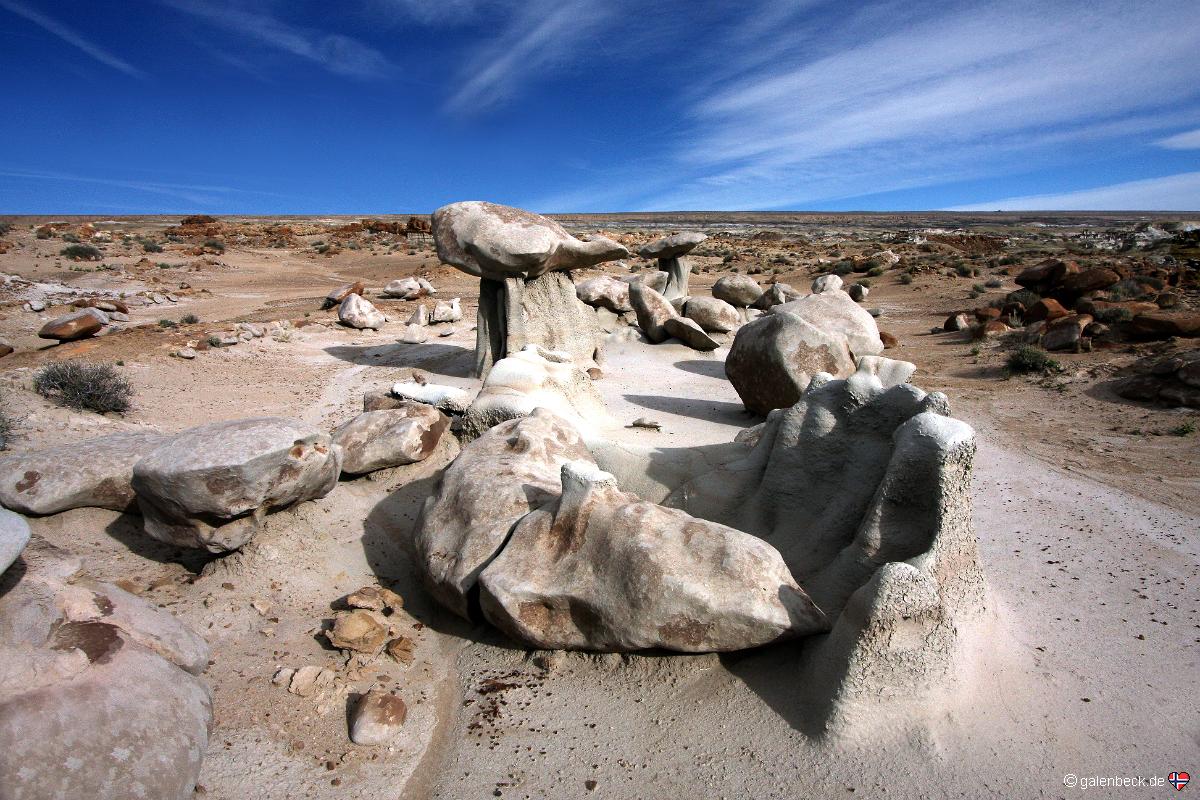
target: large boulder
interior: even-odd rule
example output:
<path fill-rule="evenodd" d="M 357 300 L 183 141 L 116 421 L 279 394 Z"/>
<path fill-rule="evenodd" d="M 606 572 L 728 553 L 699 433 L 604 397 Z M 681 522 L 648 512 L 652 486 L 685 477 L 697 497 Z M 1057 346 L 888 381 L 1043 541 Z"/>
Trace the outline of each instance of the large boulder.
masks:
<path fill-rule="evenodd" d="M 706 332 L 725 333 L 735 330 L 743 322 L 736 308 L 727 302 L 714 297 L 693 297 L 688 299 L 684 307 L 684 315 L 695 322 Z"/>
<path fill-rule="evenodd" d="M 592 307 L 607 309 L 616 313 L 631 311 L 629 288 L 629 283 L 607 275 L 602 275 L 585 281 L 576 285 L 576 292 L 580 300 Z"/>
<path fill-rule="evenodd" d="M 712 296 L 717 299 L 722 300 L 737 308 L 744 308 L 752 305 L 764 294 L 761 286 L 749 276 L 740 274 L 733 274 L 718 279 L 712 289 Z"/>
<path fill-rule="evenodd" d="M 428 589 L 441 604 L 465 618 L 470 618 L 470 596 L 480 574 L 504 544 L 515 522 L 532 510 L 556 499 L 561 489 L 560 469 L 566 462 L 591 459 L 586 446 L 576 428 L 545 408 L 536 409 L 530 416 L 504 422 L 488 430 L 467 445 L 445 471 L 436 492 L 425 501 L 414 538 L 417 561 Z"/>
<path fill-rule="evenodd" d="M 846 292 L 839 290 L 827 290 L 821 293 L 808 295 L 787 303 L 774 306 L 771 310 L 772 314 L 788 313 L 798 316 L 824 332 L 844 336 L 855 358 L 866 355 L 877 355 L 883 351 L 883 346 L 875 320 L 870 313 L 854 302 Z"/>
<path fill-rule="evenodd" d="M 150 536 L 173 544 L 222 552 L 237 549 L 252 538 L 266 513 L 327 494 L 335 485 L 341 469 L 341 451 L 332 444 L 329 436 L 299 421 L 281 418 L 266 417 L 213 423 L 184 431 L 151 451 L 135 465 L 132 484 Z"/>
<path fill-rule="evenodd" d="M 818 294 L 828 290 L 843 289 L 844 283 L 841 277 L 835 274 L 829 274 L 818 277 L 811 283 L 811 293 Z"/>
<path fill-rule="evenodd" d="M 1066 274 L 1062 279 L 1058 288 L 1063 292 L 1072 295 L 1076 295 L 1107 288 L 1119 282 L 1122 278 L 1117 272 L 1103 267 L 1092 267 L 1078 272 Z"/>
<path fill-rule="evenodd" d="M 1178 312 L 1161 311 L 1139 314 L 1127 325 L 1126 332 L 1135 337 L 1149 339 L 1165 339 L 1173 336 L 1190 338 L 1200 336 L 1200 312 L 1182 311 Z"/>
<path fill-rule="evenodd" d="M 668 336 L 679 340 L 693 349 L 703 351 L 711 351 L 716 349 L 721 345 L 707 333 L 692 319 L 677 316 L 666 320 L 663 327 Z"/>
<path fill-rule="evenodd" d="M 69 341 L 89 337 L 100 331 L 110 321 L 105 313 L 97 309 L 88 307 L 59 317 L 46 323 L 37 333 L 40 338 L 62 341 Z"/>
<path fill-rule="evenodd" d="M 1057 288 L 1068 275 L 1080 272 L 1080 266 L 1075 262 L 1056 259 L 1048 259 L 1038 264 L 1026 268 L 1015 277 L 1015 282 L 1024 288 L 1029 289 L 1039 294 L 1045 294 Z"/>
<path fill-rule="evenodd" d="M 31 533 L 27 522 L 22 516 L 6 509 L 0 508 L 0 575 L 2 575 L 21 553 L 29 542 Z"/>
<path fill-rule="evenodd" d="M 530 415 L 537 408 L 549 409 L 582 430 L 590 430 L 595 424 L 607 421 L 608 417 L 601 397 L 588 375 L 576 366 L 568 354 L 545 350 L 532 345 L 495 363 L 462 420 L 462 436 L 472 438 L 501 422 Z"/>
<path fill-rule="evenodd" d="M 79 574 L 80 560 L 35 541 L 22 554 L 23 571 L 9 570 L 0 581 L 0 794 L 7 800 L 38 800 L 84 797 L 108 800 L 143 798 L 182 800 L 193 797 L 212 722 L 211 695 L 198 676 L 208 663 L 209 651 L 203 639 L 167 612 L 113 586 L 92 581 Z"/>
<path fill-rule="evenodd" d="M 819 329 L 800 316 L 786 313 L 773 313 L 742 326 L 737 333 L 725 363 L 726 374 L 747 409 L 763 415 L 776 408 L 788 408 L 796 403 L 816 373 L 826 373 L 837 376 L 848 376 L 854 371 L 855 365 L 845 337 Z"/>
<path fill-rule="evenodd" d="M 443 206 L 432 214 L 432 234 L 441 260 L 477 277 L 500 281 L 516 277 L 530 280 L 550 271 L 577 269 L 628 256 L 628 250 L 618 243 L 601 236 L 582 239 L 574 237 L 553 220 L 521 209 L 480 201 L 465 201 Z"/>
<path fill-rule="evenodd" d="M 398 398 L 431 405 L 446 413 L 460 414 L 466 411 L 472 400 L 471 393 L 457 387 L 414 381 L 402 381 L 394 384 L 391 389 L 391 394 Z"/>
<path fill-rule="evenodd" d="M 561 468 L 561 497 L 519 521 L 503 550 L 479 575 L 481 607 L 485 618 L 518 640 L 536 648 L 624 651 L 658 648 L 687 652 L 738 650 L 828 629 L 828 620 L 793 579 L 778 552 L 759 539 L 725 526 L 644 501 L 619 489 L 613 476 L 598 469 L 589 459 L 567 463 Z"/>
<path fill-rule="evenodd" d="M 338 308 L 338 317 L 340 322 L 346 326 L 358 329 L 373 329 L 377 330 L 383 327 L 386 322 L 386 316 L 367 300 L 357 293 L 352 293 L 347 295 Z"/>
<path fill-rule="evenodd" d="M 82 507 L 97 507 L 120 511 L 135 510 L 137 505 L 131 483 L 134 466 L 147 452 L 169 440 L 169 436 L 155 433 L 133 432 L 114 434 L 34 451 L 11 454 L 0 457 L 0 505 L 26 514 L 47 515 Z"/>
<path fill-rule="evenodd" d="M 364 412 L 337 428 L 333 433 L 333 443 L 342 450 L 342 473 L 358 475 L 390 467 L 414 463 L 425 459 L 433 452 L 449 424 L 449 419 L 431 405 L 409 401 L 393 409 Z"/>
<path fill-rule="evenodd" d="M 1072 314 L 1065 317 L 1061 317 L 1048 322 L 1041 339 L 1042 347 L 1049 351 L 1064 350 L 1073 350 L 1078 351 L 1083 333 L 1093 319 L 1090 315 L 1082 314 Z"/>
<path fill-rule="evenodd" d="M 645 284 L 633 283 L 630 287 L 630 300 L 639 326 L 650 341 L 657 344 L 671 337 L 664 327 L 667 320 L 675 318 L 678 314 L 670 302 L 662 295 Z"/>
<path fill-rule="evenodd" d="M 453 298 L 448 301 L 439 301 L 435 304 L 434 309 L 429 319 L 433 323 L 447 323 L 456 322 L 462 319 L 461 298 Z"/>

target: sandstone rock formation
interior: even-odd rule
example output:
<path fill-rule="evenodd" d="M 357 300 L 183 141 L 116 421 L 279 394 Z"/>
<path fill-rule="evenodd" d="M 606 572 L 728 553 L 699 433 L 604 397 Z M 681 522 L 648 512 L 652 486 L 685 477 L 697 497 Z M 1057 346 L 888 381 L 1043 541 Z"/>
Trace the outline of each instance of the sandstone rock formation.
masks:
<path fill-rule="evenodd" d="M 629 283 L 607 275 L 603 275 L 584 281 L 576 286 L 577 296 L 586 304 L 594 307 L 607 309 L 616 313 L 631 311 L 629 291 Z"/>
<path fill-rule="evenodd" d="M 432 217 L 432 231 L 440 259 L 481 279 L 476 348 L 476 375 L 485 377 L 493 363 L 531 344 L 568 353 L 584 369 L 596 366 L 601 333 L 593 311 L 580 301 L 568 271 L 627 256 L 629 252 L 621 245 L 601 236 L 581 241 L 552 220 L 520 209 L 477 201 L 450 204 L 437 210 Z"/>
<path fill-rule="evenodd" d="M 151 449 L 169 440 L 169 436 L 153 433 L 134 432 L 115 434 L 35 451 L 0 456 L 0 505 L 25 514 L 46 515 L 82 507 L 96 507 L 120 511 L 135 510 L 137 506 L 131 483 L 134 465 Z"/>
<path fill-rule="evenodd" d="M 743 326 L 738 331 L 725 363 L 725 372 L 746 408 L 760 414 L 765 414 L 776 408 L 788 408 L 797 403 L 815 373 L 826 373 L 842 377 L 853 373 L 854 361 L 845 337 L 819 328 L 798 315 L 786 313 L 772 313 Z"/>
<path fill-rule="evenodd" d="M 766 311 L 775 306 L 786 303 L 801 297 L 800 293 L 788 284 L 780 282 L 772 283 L 751 305 L 751 308 Z"/>
<path fill-rule="evenodd" d="M 639 326 L 648 339 L 653 343 L 660 343 L 671 337 L 664 326 L 667 320 L 675 318 L 678 314 L 672 304 L 659 293 L 645 284 L 633 283 L 630 287 L 630 300 Z"/>
<path fill-rule="evenodd" d="M 771 314 L 787 313 L 800 317 L 822 331 L 845 337 L 851 352 L 856 358 L 865 355 L 878 355 L 883 349 L 876 322 L 869 312 L 857 305 L 846 292 L 833 289 L 817 294 L 811 294 L 783 304 L 776 305 L 771 308 Z"/>
<path fill-rule="evenodd" d="M 405 300 L 415 300 L 433 293 L 432 288 L 427 282 L 414 277 L 408 277 L 394 280 L 385 285 L 381 293 L 382 297 Z"/>
<path fill-rule="evenodd" d="M 514 523 L 530 511 L 556 499 L 561 489 L 560 469 L 566 462 L 591 458 L 577 429 L 546 409 L 537 409 L 529 416 L 504 422 L 489 429 L 468 445 L 445 471 L 437 492 L 426 500 L 414 536 L 416 555 L 427 587 L 442 605 L 467 619 L 470 615 L 469 595 L 477 583 L 479 574 L 500 550 Z"/>
<path fill-rule="evenodd" d="M 530 415 L 536 407 L 548 409 L 585 431 L 608 418 L 602 399 L 586 373 L 579 369 L 566 353 L 558 353 L 530 346 L 495 363 L 479 393 L 464 414 L 462 422 L 462 436 L 472 438 L 501 422 Z"/>
<path fill-rule="evenodd" d="M 621 491 L 612 475 L 599 470 L 589 459 L 566 463 L 561 470 L 562 493 L 557 501 L 520 519 L 504 548 L 479 576 L 484 617 L 517 639 L 539 648 L 626 651 L 658 647 L 685 652 L 705 652 L 740 649 L 827 629 L 827 620 L 790 575 L 779 554 L 763 541 L 736 530 L 647 502 Z"/>
<path fill-rule="evenodd" d="M 693 297 L 688 299 L 684 307 L 684 315 L 698 324 L 704 331 L 712 333 L 727 333 L 733 331 L 741 324 L 742 320 L 737 308 L 725 301 L 714 297 Z"/>
<path fill-rule="evenodd" d="M 414 463 L 424 459 L 432 453 L 450 421 L 433 406 L 415 402 L 408 402 L 395 409 L 364 412 L 336 429 L 332 434 L 333 443 L 343 451 L 341 470 L 344 474 L 358 475 L 394 466 Z"/>
<path fill-rule="evenodd" d="M 678 298 L 685 298 L 689 296 L 688 286 L 691 266 L 685 255 L 708 238 L 700 232 L 682 232 L 656 240 L 642 247 L 637 253 L 644 258 L 654 258 L 658 260 L 659 269 L 668 275 L 667 284 L 661 293 L 669 302 Z"/>
<path fill-rule="evenodd" d="M 763 288 L 749 276 L 738 274 L 724 276 L 717 280 L 712 289 L 712 297 L 722 300 L 737 308 L 744 308 L 753 305 L 763 294 Z"/>
<path fill-rule="evenodd" d="M 411 381 L 394 383 L 391 392 L 395 397 L 431 405 L 446 413 L 461 414 L 466 411 L 472 401 L 472 395 L 465 390 L 455 387 Z"/>
<path fill-rule="evenodd" d="M 459 321 L 462 317 L 462 312 L 460 302 L 460 298 L 454 298 L 448 301 L 440 301 L 436 303 L 433 311 L 430 317 L 430 321 L 434 323 L 447 323 Z"/>
<path fill-rule="evenodd" d="M 811 291 L 814 295 L 828 290 L 842 289 L 844 284 L 840 276 L 833 274 L 820 276 L 812 282 Z"/>
<path fill-rule="evenodd" d="M 669 278 L 668 273 L 660 270 L 637 271 L 628 275 L 621 276 L 617 279 L 629 284 L 640 283 L 645 285 L 660 293 L 665 291 Z"/>
<path fill-rule="evenodd" d="M 80 575 L 80 561 L 50 546 L 34 542 L 22 553 L 23 571 L 11 570 L 0 577 L 0 785 L 3 796 L 15 800 L 84 797 L 111 800 L 139 797 L 184 800 L 193 796 L 212 721 L 212 697 L 198 676 L 208 663 L 208 648 L 203 639 L 166 612 L 111 585 L 94 582 Z"/>
<path fill-rule="evenodd" d="M 341 452 L 333 446 L 329 436 L 295 420 L 266 417 L 213 423 L 186 430 L 151 451 L 134 466 L 132 484 L 150 536 L 174 544 L 220 552 L 236 549 L 252 538 L 266 513 L 306 500 L 321 497 L 333 489 L 341 469 Z"/>
<path fill-rule="evenodd" d="M 668 336 L 678 339 L 691 348 L 702 351 L 712 351 L 719 347 L 720 343 L 714 339 L 696 322 L 689 318 L 677 316 L 667 319 L 662 328 Z"/>
<path fill-rule="evenodd" d="M 386 316 L 367 300 L 357 293 L 349 293 L 338 307 L 338 317 L 340 322 L 346 326 L 358 329 L 373 329 L 377 330 L 383 327 L 386 322 Z"/>

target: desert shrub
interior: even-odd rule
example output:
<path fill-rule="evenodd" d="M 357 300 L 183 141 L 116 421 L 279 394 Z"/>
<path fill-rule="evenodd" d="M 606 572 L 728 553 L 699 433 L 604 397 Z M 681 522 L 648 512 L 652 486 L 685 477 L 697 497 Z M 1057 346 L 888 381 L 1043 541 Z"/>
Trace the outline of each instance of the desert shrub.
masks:
<path fill-rule="evenodd" d="M 1109 308 L 1097 311 L 1094 315 L 1095 320 L 1102 323 L 1110 324 L 1126 322 L 1132 319 L 1133 315 L 1128 309 L 1122 308 Z"/>
<path fill-rule="evenodd" d="M 204 249 L 211 249 L 218 253 L 224 253 L 225 249 L 224 243 L 217 239 L 210 238 L 204 241 L 202 245 Z"/>
<path fill-rule="evenodd" d="M 151 240 L 142 240 L 140 242 L 144 252 L 149 253 L 159 253 L 163 252 L 163 247 L 158 243 Z"/>
<path fill-rule="evenodd" d="M 1059 362 L 1049 357 L 1045 351 L 1026 344 L 1009 355 L 1006 365 L 1011 372 L 1023 374 L 1032 373 L 1047 374 L 1053 372 L 1061 372 L 1062 368 Z"/>
<path fill-rule="evenodd" d="M 1030 308 L 1042 299 L 1040 295 L 1027 289 L 1021 289 L 1008 293 L 1004 299 L 1006 303 L 1021 303 L 1026 309 Z"/>
<path fill-rule="evenodd" d="M 988 288 L 1000 288 L 1002 285 L 1002 281 L 998 279 L 989 279 L 984 285 Z"/>
<path fill-rule="evenodd" d="M 1008 266 L 1015 265 L 1020 263 L 1020 257 L 1013 255 L 1007 255 L 999 258 L 998 264 L 1002 266 Z"/>
<path fill-rule="evenodd" d="M 64 233 L 61 238 L 64 242 L 73 243 L 79 243 L 80 241 L 77 235 L 70 233 Z"/>
<path fill-rule="evenodd" d="M 857 284 L 869 289 L 872 284 L 870 280 L 865 278 L 857 281 Z"/>
<path fill-rule="evenodd" d="M 854 271 L 854 265 L 852 261 L 841 261 L 831 269 L 832 273 L 839 276 L 844 276 Z"/>
<path fill-rule="evenodd" d="M 175 322 L 169 319 L 159 319 L 158 325 L 162 328 L 167 329 L 172 329 L 178 327 L 178 323 Z"/>
<path fill-rule="evenodd" d="M 969 264 L 963 263 L 959 263 L 954 266 L 955 275 L 956 274 L 960 277 L 973 277 L 979 275 L 979 269 Z"/>
<path fill-rule="evenodd" d="M 1171 429 L 1170 434 L 1181 437 L 1187 436 L 1195 432 L 1196 428 L 1194 421 L 1189 420 Z"/>
<path fill-rule="evenodd" d="M 206 339 L 207 344 L 211 347 L 221 347 L 222 340 L 220 336 L 216 334 L 210 334 Z"/>
<path fill-rule="evenodd" d="M 189 313 L 181 318 L 181 322 L 185 324 L 196 324 L 200 321 L 197 315 Z"/>
<path fill-rule="evenodd" d="M 884 275 L 885 268 L 881 265 L 871 267 L 866 274 L 870 277 L 878 277 Z"/>
<path fill-rule="evenodd" d="M 129 408 L 133 390 L 128 381 L 117 373 L 113 366 L 80 361 L 64 361 L 47 365 L 37 372 L 34 378 L 34 389 L 38 394 L 73 409 L 101 412 L 124 412 Z"/>
<path fill-rule="evenodd" d="M 37 239 L 44 240 L 52 238 L 54 234 L 51 229 L 38 229 L 35 234 Z"/>
<path fill-rule="evenodd" d="M 905 272 L 900 275 L 899 280 L 900 283 L 906 285 L 913 283 L 914 279 L 913 274 L 909 272 Z"/>
<path fill-rule="evenodd" d="M 61 250 L 62 255 L 73 260 L 78 260 L 97 261 L 101 259 L 101 252 L 95 247 L 88 244 L 71 244 Z"/>
<path fill-rule="evenodd" d="M 6 235 L 13 229 L 10 223 L 0 222 L 0 236 Z"/>

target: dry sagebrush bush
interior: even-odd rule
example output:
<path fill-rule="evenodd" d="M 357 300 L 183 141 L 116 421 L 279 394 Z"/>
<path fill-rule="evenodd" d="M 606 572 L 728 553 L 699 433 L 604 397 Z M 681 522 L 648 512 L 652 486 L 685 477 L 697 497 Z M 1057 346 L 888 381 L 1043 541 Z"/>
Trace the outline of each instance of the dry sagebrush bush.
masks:
<path fill-rule="evenodd" d="M 37 393 L 62 405 L 79 410 L 90 410 L 98 412 L 123 412 L 129 409 L 133 391 L 128 381 L 110 365 L 76 361 L 64 361 L 44 366 L 34 377 L 34 388 Z"/>

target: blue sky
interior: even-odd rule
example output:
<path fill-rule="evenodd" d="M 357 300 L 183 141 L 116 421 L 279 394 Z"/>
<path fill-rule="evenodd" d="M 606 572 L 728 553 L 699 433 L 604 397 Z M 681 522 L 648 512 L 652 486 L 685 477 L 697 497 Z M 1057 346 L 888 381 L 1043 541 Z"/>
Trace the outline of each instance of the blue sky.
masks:
<path fill-rule="evenodd" d="M 57 0 L 0 0 L 0 213 L 385 213 L 429 210 L 458 199 L 487 199 L 547 212 L 641 210 L 1200 209 L 1200 15 L 1195 0 L 988 2 L 742 0 L 738 2 L 598 0 Z"/>

